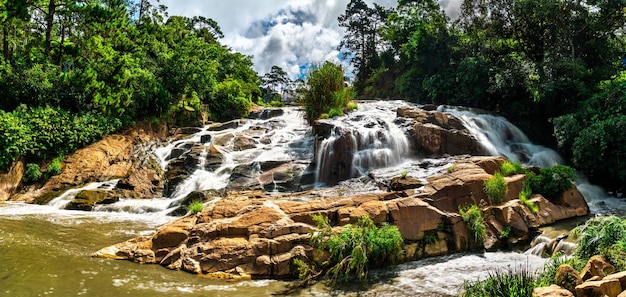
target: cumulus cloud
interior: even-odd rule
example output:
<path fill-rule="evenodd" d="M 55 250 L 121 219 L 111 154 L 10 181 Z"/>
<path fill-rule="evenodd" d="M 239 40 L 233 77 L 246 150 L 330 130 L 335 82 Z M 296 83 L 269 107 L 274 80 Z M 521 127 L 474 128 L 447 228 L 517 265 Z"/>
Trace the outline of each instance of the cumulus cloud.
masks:
<path fill-rule="evenodd" d="M 344 34 L 343 28 L 338 27 L 337 17 L 344 12 L 349 0 L 288 0 L 284 1 L 268 0 L 240 0 L 218 1 L 194 0 L 161 0 L 162 4 L 168 6 L 170 15 L 194 16 L 199 15 L 214 19 L 218 22 L 225 36 L 222 42 L 235 50 L 244 54 L 253 56 L 255 70 L 261 75 L 269 71 L 272 66 L 280 66 L 293 78 L 299 77 L 308 65 L 326 61 L 341 62 L 337 48 Z M 374 2 L 387 7 L 395 7 L 398 0 L 365 0 L 369 5 Z M 453 11 L 454 3 L 462 0 L 442 0 L 442 7 Z"/>

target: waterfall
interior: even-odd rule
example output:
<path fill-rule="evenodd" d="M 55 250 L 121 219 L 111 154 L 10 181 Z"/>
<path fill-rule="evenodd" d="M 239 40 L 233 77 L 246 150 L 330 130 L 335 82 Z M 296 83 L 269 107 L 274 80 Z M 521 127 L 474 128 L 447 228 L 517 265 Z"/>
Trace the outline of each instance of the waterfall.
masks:
<path fill-rule="evenodd" d="M 394 101 L 382 101 L 359 105 L 359 109 L 346 116 L 333 119 L 321 120 L 322 124 L 326 124 L 332 127 L 330 135 L 319 143 L 316 152 L 316 184 L 335 183 L 350 178 L 366 175 L 372 170 L 399 165 L 410 157 L 410 147 L 408 138 L 402 130 L 392 121 L 396 116 L 396 108 L 407 104 Z"/>

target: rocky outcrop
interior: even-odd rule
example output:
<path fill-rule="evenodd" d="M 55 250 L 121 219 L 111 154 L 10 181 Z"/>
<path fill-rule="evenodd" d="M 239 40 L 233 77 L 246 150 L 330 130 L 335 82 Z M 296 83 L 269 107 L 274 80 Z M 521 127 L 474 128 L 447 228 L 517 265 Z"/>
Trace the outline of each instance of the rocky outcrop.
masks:
<path fill-rule="evenodd" d="M 615 268 L 601 256 L 594 256 L 588 260 L 587 264 L 579 273 L 570 266 L 566 264 L 561 265 L 557 270 L 555 282 L 558 283 L 549 287 L 537 288 L 533 291 L 533 296 L 569 296 L 584 297 L 607 296 L 611 297 L 626 296 L 626 272 L 615 272 Z"/>
<path fill-rule="evenodd" d="M 408 124 L 410 128 L 408 132 L 411 136 L 411 139 L 418 154 L 429 156 L 440 156 L 445 154 L 454 155 L 470 154 L 473 155 L 481 155 L 486 154 L 486 152 L 464 126 L 462 122 L 454 116 L 444 113 L 432 110 L 426 110 L 416 107 L 402 107 L 397 110 L 397 116 L 409 120 Z"/>
<path fill-rule="evenodd" d="M 24 174 L 25 168 L 24 161 L 18 160 L 13 163 L 9 169 L 8 172 L 0 174 L 0 202 L 8 200 L 13 193 L 18 189 L 21 181 Z"/>
<path fill-rule="evenodd" d="M 324 196 L 322 192 L 312 191 L 300 193 L 267 195 L 260 191 L 232 192 L 210 199 L 202 212 L 181 218 L 165 226 L 150 237 L 140 237 L 98 251 L 95 256 L 129 260 L 141 263 L 157 263 L 169 268 L 218 277 L 222 277 L 224 273 L 234 278 L 259 277 L 293 277 L 296 271 L 292 264 L 293 259 L 302 258 L 324 261 L 324 255 L 309 245 L 310 235 L 316 225 L 310 215 L 320 214 L 328 217 L 332 225 L 336 228 L 355 223 L 364 216 L 371 217 L 376 224 L 389 223 L 397 226 L 404 240 L 404 261 L 469 250 L 471 236 L 465 223 L 458 212 L 458 206 L 467 203 L 481 204 L 490 225 L 496 231 L 508 226 L 511 230 L 510 238 L 526 240 L 531 229 L 564 217 L 551 213 L 576 216 L 578 211 L 568 206 L 554 204 L 540 196 L 532 198 L 545 212 L 533 213 L 512 196 L 502 205 L 490 205 L 482 195 L 481 183 L 503 159 L 483 157 L 459 157 L 454 170 L 429 180 L 429 184 L 420 189 L 362 194 L 347 196 Z M 514 177 L 507 180 L 510 191 L 515 192 L 522 178 Z M 583 203 L 571 200 L 572 205 Z M 277 168 L 291 163 L 282 163 Z"/>

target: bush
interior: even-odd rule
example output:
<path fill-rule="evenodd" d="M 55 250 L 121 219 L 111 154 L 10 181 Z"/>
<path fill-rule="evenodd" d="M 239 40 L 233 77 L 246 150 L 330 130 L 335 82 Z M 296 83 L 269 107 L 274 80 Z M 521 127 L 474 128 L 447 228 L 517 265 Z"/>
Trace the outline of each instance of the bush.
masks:
<path fill-rule="evenodd" d="M 308 76 L 307 82 L 308 88 L 305 90 L 304 95 L 301 99 L 301 103 L 304 107 L 306 120 L 310 124 L 319 119 L 322 114 L 329 113 L 332 108 L 343 108 L 352 98 L 353 94 L 351 90 L 346 91 L 344 84 L 344 75 L 342 67 L 327 61 L 320 67 L 311 71 Z"/>
<path fill-rule="evenodd" d="M 569 257 L 563 256 L 559 254 L 556 254 L 548 260 L 538 272 L 536 287 L 542 287 L 549 286 L 555 283 L 556 279 L 556 272 L 559 266 L 566 264 L 571 266 L 578 271 L 581 271 L 584 266 L 585 266 L 586 262 L 575 257 Z"/>
<path fill-rule="evenodd" d="M 507 184 L 503 176 L 497 171 L 492 177 L 484 182 L 484 191 L 491 203 L 491 204 L 495 205 L 499 204 L 503 202 L 506 195 L 508 189 Z"/>
<path fill-rule="evenodd" d="M 482 246 L 484 238 L 486 234 L 486 229 L 483 216 L 482 211 L 478 206 L 471 204 L 473 205 L 459 206 L 459 212 L 461 215 L 463 220 L 467 225 L 470 232 L 472 236 L 471 240 L 474 245 L 478 246 Z"/>
<path fill-rule="evenodd" d="M 42 173 L 38 164 L 30 163 L 29 162 L 26 166 L 26 170 L 25 170 L 23 178 L 24 182 L 28 183 L 35 182 L 41 179 Z"/>
<path fill-rule="evenodd" d="M 239 118 L 246 117 L 251 106 L 251 100 L 247 98 L 244 89 L 243 83 L 237 80 L 228 80 L 218 84 L 215 89 L 210 106 L 211 114 L 214 119 L 220 121 L 225 121 Z"/>
<path fill-rule="evenodd" d="M 344 116 L 344 113 L 342 109 L 338 107 L 334 108 L 332 108 L 328 113 L 328 117 L 331 118 L 338 116 Z"/>
<path fill-rule="evenodd" d="M 202 202 L 198 201 L 193 201 L 189 206 L 188 204 L 187 209 L 190 213 L 195 214 L 201 212 L 204 208 L 204 206 Z"/>
<path fill-rule="evenodd" d="M 403 253 L 402 247 L 403 241 L 402 237 L 396 226 L 384 224 L 380 227 L 376 226 L 370 217 L 363 217 L 355 226 L 348 224 L 338 233 L 332 231 L 332 228 L 327 217 L 320 215 L 313 215 L 313 219 L 318 223 L 318 230 L 311 236 L 311 245 L 320 249 L 324 249 L 330 251 L 330 258 L 327 263 L 330 267 L 326 273 L 334 280 L 346 280 L 353 271 L 359 280 L 364 280 L 367 276 L 368 265 L 384 265 L 392 263 Z"/>
<path fill-rule="evenodd" d="M 626 220 L 613 216 L 599 217 L 590 219 L 583 225 L 577 227 L 571 231 L 570 236 L 577 241 L 577 247 L 574 255 L 582 259 L 587 259 L 595 255 L 606 255 L 608 250 L 617 247 L 624 247 L 624 241 L 626 238 Z"/>
<path fill-rule="evenodd" d="M 501 164 L 500 169 L 501 174 L 504 176 L 510 176 L 518 174 L 524 174 L 525 170 L 521 164 L 517 162 L 513 163 L 509 161 L 505 161 L 505 162 Z"/>
<path fill-rule="evenodd" d="M 530 199 L 532 195 L 532 191 L 529 185 L 525 182 L 523 186 L 523 188 L 520 192 L 518 197 L 521 203 L 527 207 L 531 212 L 535 214 L 539 212 L 539 207 L 533 203 Z"/>
<path fill-rule="evenodd" d="M 538 193 L 550 200 L 554 200 L 560 198 L 561 194 L 565 191 L 573 188 L 574 186 L 573 182 L 577 177 L 575 170 L 570 167 L 562 165 L 556 165 L 552 167 L 542 168 L 539 174 L 536 175 L 531 173 L 528 174 L 529 180 L 529 184 L 533 193 Z"/>
<path fill-rule="evenodd" d="M 530 297 L 535 286 L 536 280 L 532 272 L 527 268 L 519 267 L 516 269 L 496 270 L 490 273 L 486 279 L 473 282 L 464 281 L 463 290 L 461 296 L 466 297 Z"/>
<path fill-rule="evenodd" d="M 52 162 L 47 166 L 47 173 L 48 177 L 55 176 L 60 174 L 62 170 L 61 158 L 59 157 L 55 158 L 54 158 Z"/>

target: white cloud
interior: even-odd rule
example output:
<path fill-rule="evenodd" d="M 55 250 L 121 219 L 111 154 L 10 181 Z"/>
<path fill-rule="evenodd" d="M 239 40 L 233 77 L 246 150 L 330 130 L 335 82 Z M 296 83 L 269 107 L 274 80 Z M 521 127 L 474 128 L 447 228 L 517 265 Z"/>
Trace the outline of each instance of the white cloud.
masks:
<path fill-rule="evenodd" d="M 199 15 L 213 19 L 218 22 L 225 36 L 222 42 L 235 50 L 247 55 L 252 55 L 255 69 L 261 75 L 267 72 L 274 65 L 280 66 L 294 78 L 298 76 L 303 65 L 327 61 L 339 61 L 337 48 L 343 36 L 343 29 L 338 26 L 337 17 L 344 12 L 349 0 L 231 0 L 227 1 L 203 0 L 161 0 L 161 4 L 168 6 L 169 15 L 195 16 Z M 398 0 L 365 0 L 369 4 L 375 2 L 383 6 L 392 7 L 396 6 Z M 458 0 L 441 0 L 451 5 Z"/>

